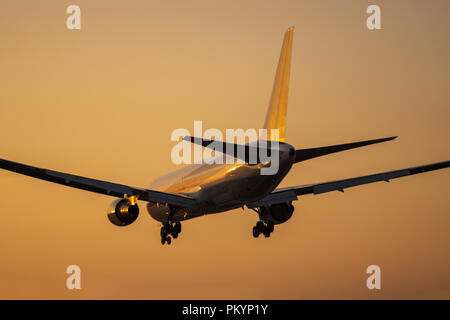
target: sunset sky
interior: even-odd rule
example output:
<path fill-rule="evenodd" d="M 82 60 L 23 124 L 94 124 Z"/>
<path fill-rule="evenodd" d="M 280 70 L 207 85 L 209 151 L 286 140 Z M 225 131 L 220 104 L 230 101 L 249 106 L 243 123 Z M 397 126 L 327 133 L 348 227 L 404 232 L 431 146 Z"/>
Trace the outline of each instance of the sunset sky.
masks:
<path fill-rule="evenodd" d="M 179 167 L 171 162 L 171 132 L 179 127 L 193 130 L 194 120 L 203 120 L 203 128 L 260 128 L 263 124 L 285 28 L 295 25 L 286 141 L 299 149 L 398 135 L 393 141 L 335 154 L 295 164 L 281 187 L 333 180 L 442 161 L 450 159 L 450 35 L 450 1 L 377 0 L 367 1 L 334 0 L 228 1 L 219 0 L 129 1 L 56 1 L 2 0 L 0 7 L 0 120 L 0 158 L 65 172 L 140 187 L 148 187 L 154 179 Z M 115 198 L 78 190 L 0 170 L 0 299 L 48 299 L 376 299 L 425 298 L 450 299 L 450 169 L 442 170 L 354 188 L 346 191 L 300 197 L 293 216 L 287 223 L 277 226 L 270 239 L 252 237 L 251 230 L 258 216 L 247 208 L 185 221 L 180 237 L 169 247 L 160 244 L 159 224 L 149 216 L 142 201 L 139 220 L 124 229 L 111 225 L 106 216 L 108 206 Z M 81 266 L 82 290 L 66 290 L 66 267 L 73 264 Z M 371 3 L 381 6 L 382 29 L 370 31 L 366 26 L 366 9 Z M 381 268 L 381 291 L 366 289 L 366 268 L 373 263 Z M 73 3 L 81 7 L 81 30 L 66 29 L 66 8 Z"/>

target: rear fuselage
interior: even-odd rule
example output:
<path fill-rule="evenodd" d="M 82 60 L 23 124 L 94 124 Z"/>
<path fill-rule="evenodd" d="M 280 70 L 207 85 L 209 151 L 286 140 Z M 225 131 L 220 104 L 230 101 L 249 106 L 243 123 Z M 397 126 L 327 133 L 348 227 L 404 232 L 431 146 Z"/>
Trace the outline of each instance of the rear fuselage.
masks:
<path fill-rule="evenodd" d="M 248 203 L 259 200 L 266 196 L 276 188 L 289 171 L 295 159 L 295 149 L 289 144 L 280 142 L 278 148 L 278 171 L 272 175 L 261 175 L 261 169 L 270 166 L 272 163 L 261 163 L 252 165 L 246 164 L 208 164 L 209 160 L 201 164 L 191 164 L 157 179 L 151 184 L 150 189 L 179 194 L 187 195 L 197 200 L 199 209 L 177 208 L 172 208 L 172 221 L 180 221 L 200 216 L 206 214 L 218 213 L 241 207 Z M 154 219 L 163 222 L 168 220 L 169 207 L 164 204 L 148 203 L 147 210 Z"/>

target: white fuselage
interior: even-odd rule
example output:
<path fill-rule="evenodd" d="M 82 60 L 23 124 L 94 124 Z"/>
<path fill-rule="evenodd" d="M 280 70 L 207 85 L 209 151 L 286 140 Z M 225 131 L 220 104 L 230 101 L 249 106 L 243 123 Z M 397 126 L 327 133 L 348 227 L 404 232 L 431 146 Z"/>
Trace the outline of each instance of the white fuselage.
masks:
<path fill-rule="evenodd" d="M 279 143 L 279 162 L 278 171 L 272 175 L 261 175 L 261 168 L 271 165 L 261 163 L 253 165 L 245 164 L 211 164 L 205 163 L 188 165 L 180 169 L 156 179 L 151 185 L 150 189 L 166 192 L 187 195 L 197 200 L 200 209 L 172 208 L 174 211 L 171 220 L 176 221 L 184 220 L 207 214 L 217 213 L 244 206 L 245 204 L 259 200 L 266 196 L 276 188 L 289 171 L 295 159 L 295 149 L 287 143 Z M 147 210 L 152 217 L 159 221 L 168 221 L 169 206 L 162 204 L 148 203 Z"/>

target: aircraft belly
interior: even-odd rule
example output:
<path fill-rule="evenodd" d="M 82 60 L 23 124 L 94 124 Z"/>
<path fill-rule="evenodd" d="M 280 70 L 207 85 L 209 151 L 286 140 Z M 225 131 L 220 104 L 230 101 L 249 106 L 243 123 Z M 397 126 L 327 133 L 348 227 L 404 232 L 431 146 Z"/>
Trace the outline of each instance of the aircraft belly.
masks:
<path fill-rule="evenodd" d="M 187 174 L 183 176 L 173 175 L 168 180 L 166 177 L 164 181 L 165 187 L 162 191 L 178 193 L 184 194 L 196 199 L 198 204 L 198 208 L 173 208 L 171 221 L 182 221 L 197 217 L 206 214 L 210 214 L 222 212 L 242 207 L 247 203 L 258 201 L 274 190 L 289 170 L 292 164 L 291 158 L 289 161 L 282 157 L 279 170 L 276 175 L 261 175 L 260 166 L 238 165 L 201 165 L 190 168 Z M 169 220 L 169 208 L 166 204 L 158 205 L 149 202 L 147 209 L 150 215 L 155 219 L 162 222 Z"/>
<path fill-rule="evenodd" d="M 259 175 L 255 176 L 249 175 L 244 178 L 240 177 L 233 178 L 231 177 L 215 185 L 203 186 L 198 199 L 202 204 L 205 213 L 215 213 L 238 208 L 249 202 L 255 201 L 271 192 L 275 185 L 272 184 L 272 179 L 268 177 L 265 179 Z"/>
<path fill-rule="evenodd" d="M 147 203 L 147 210 L 151 217 L 158 221 L 163 222 L 168 221 L 169 212 L 169 208 L 166 204 L 158 205 L 151 203 Z M 198 209 L 179 208 L 175 208 L 171 219 L 173 222 L 186 220 L 200 216 L 204 214 L 202 208 Z"/>

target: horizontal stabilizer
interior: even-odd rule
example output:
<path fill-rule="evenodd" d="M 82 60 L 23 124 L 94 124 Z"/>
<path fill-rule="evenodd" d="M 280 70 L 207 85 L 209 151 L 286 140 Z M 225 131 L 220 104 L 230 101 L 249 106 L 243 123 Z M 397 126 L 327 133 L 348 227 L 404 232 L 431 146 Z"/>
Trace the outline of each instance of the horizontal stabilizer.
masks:
<path fill-rule="evenodd" d="M 269 157 L 271 156 L 271 141 L 267 142 L 263 147 L 247 145 L 237 144 L 201 138 L 189 136 L 185 136 L 183 140 L 206 147 L 238 159 L 243 161 L 247 163 L 254 164 L 260 163 L 266 161 L 260 157 L 263 155 Z"/>
<path fill-rule="evenodd" d="M 333 153 L 360 147 L 378 143 L 389 141 L 398 137 L 394 136 L 392 137 L 356 142 L 344 144 L 322 147 L 296 150 L 296 154 L 295 163 L 322 156 L 327 155 Z"/>

